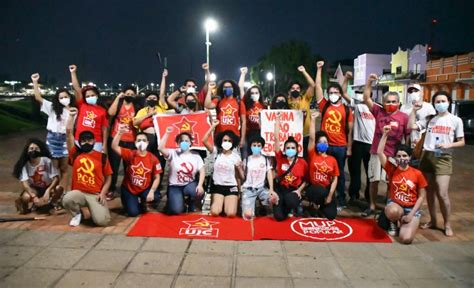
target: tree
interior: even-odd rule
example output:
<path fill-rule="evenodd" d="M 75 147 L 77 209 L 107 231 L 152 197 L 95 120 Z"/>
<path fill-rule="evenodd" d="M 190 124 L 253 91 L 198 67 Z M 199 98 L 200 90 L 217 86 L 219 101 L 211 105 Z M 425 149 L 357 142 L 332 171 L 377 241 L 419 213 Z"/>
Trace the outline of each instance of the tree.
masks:
<path fill-rule="evenodd" d="M 302 74 L 297 70 L 297 66 L 304 65 L 309 74 L 313 77 L 315 76 L 316 67 L 316 61 L 322 59 L 322 56 L 312 54 L 310 45 L 308 43 L 299 41 L 288 41 L 277 46 L 273 46 L 264 56 L 260 58 L 256 65 L 250 68 L 250 77 L 252 82 L 260 85 L 265 95 L 269 95 L 273 96 L 273 81 L 269 82 L 266 78 L 266 74 L 269 72 L 273 72 L 273 65 L 275 66 L 276 82 L 275 92 L 277 93 L 281 92 L 286 94 L 291 81 L 297 81 L 301 83 L 304 89 L 307 87 L 306 82 Z"/>

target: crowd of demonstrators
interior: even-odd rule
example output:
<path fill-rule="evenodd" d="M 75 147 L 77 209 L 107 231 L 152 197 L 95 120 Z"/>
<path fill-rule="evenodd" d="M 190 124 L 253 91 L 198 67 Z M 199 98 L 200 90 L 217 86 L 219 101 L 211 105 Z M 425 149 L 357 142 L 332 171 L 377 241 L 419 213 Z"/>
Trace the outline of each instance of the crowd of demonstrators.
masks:
<path fill-rule="evenodd" d="M 249 221 L 255 217 L 256 205 L 272 208 L 274 218 L 280 222 L 291 216 L 304 217 L 303 199 L 316 208 L 320 216 L 332 220 L 345 208 L 347 198 L 351 206 L 359 199 L 362 185 L 362 162 L 366 173 L 366 188 L 363 194 L 368 206 L 360 216 L 370 216 L 376 213 L 379 181 L 387 183 L 386 199 L 383 212 L 390 223 L 390 234 L 400 236 L 401 243 L 412 243 L 419 224 L 421 209 L 426 194 L 431 220 L 421 228 L 431 228 L 437 225 L 435 199 L 439 200 L 446 236 L 454 235 L 450 220 L 451 207 L 448 191 L 452 170 L 452 148 L 464 146 L 463 121 L 450 113 L 451 95 L 442 91 L 436 93 L 430 102 L 424 102 L 423 88 L 415 83 L 408 87 L 407 101 L 402 107 L 398 92 L 385 92 L 381 103 L 375 103 L 372 97 L 372 86 L 379 77 L 371 73 L 364 89 L 348 94 L 348 86 L 353 73 L 346 72 L 342 86 L 331 82 L 324 92 L 322 84 L 323 61 L 317 61 L 314 81 L 303 65 L 296 68 L 306 79 L 308 86 L 305 90 L 299 82 L 291 82 L 287 92 L 275 94 L 269 103 L 259 85 L 244 87 L 248 69 L 242 66 L 238 83 L 233 80 L 211 81 L 208 63 L 202 65 L 206 80 L 200 91 L 195 79 L 187 79 L 179 89 L 166 96 L 167 69 L 163 70 L 160 91 L 146 91 L 143 97 L 134 85 L 127 87 L 116 95 L 109 107 L 104 107 L 99 90 L 93 86 L 80 87 L 75 64 L 69 66 L 75 96 L 65 89 L 59 89 L 50 101 L 42 98 L 39 87 L 39 74 L 32 74 L 35 99 L 48 117 L 46 143 L 37 139 L 28 140 L 14 168 L 13 175 L 21 182 L 22 192 L 15 203 L 21 214 L 43 207 L 64 208 L 72 215 L 70 226 L 78 226 L 82 220 L 81 207 L 88 207 L 94 224 L 108 226 L 111 216 L 106 202 L 119 195 L 125 213 L 132 217 L 147 212 L 147 201 L 156 209 L 162 198 L 161 190 L 166 191 L 165 213 L 174 214 L 198 211 L 207 191 L 211 194 L 210 214 L 214 216 L 241 217 Z M 280 136 L 282 112 L 275 111 L 273 157 L 263 155 L 266 142 L 262 135 L 261 114 L 265 109 L 302 111 L 303 151 L 298 151 L 298 143 L 293 136 Z M 155 131 L 156 117 L 161 114 L 188 115 L 204 111 L 209 114 L 208 131 L 200 135 L 179 131 L 174 139 L 177 148 L 168 148 L 167 143 L 174 128 L 168 126 L 165 131 Z M 351 184 L 346 195 L 344 172 L 347 158 Z M 309 110 L 314 93 L 319 112 Z M 422 147 L 421 157 L 412 157 L 412 148 Z M 195 151 L 196 140 L 208 150 Z M 206 165 L 212 166 L 211 176 L 206 179 Z M 167 181 L 163 181 L 165 168 L 169 170 Z M 116 184 L 122 170 L 123 183 Z M 322 120 L 319 128 L 316 123 L 317 118 Z M 211 116 L 215 108 L 216 120 Z"/>

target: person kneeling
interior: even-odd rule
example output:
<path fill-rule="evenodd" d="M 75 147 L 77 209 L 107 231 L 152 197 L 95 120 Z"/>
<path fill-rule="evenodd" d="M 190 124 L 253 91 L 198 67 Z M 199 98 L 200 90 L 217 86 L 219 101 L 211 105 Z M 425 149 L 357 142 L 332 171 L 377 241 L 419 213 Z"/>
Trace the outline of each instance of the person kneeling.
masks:
<path fill-rule="evenodd" d="M 384 127 L 384 133 L 380 141 L 377 152 L 379 158 L 382 165 L 386 171 L 389 182 L 389 197 L 385 210 L 385 214 L 391 222 L 389 232 L 390 236 L 396 236 L 399 226 L 399 235 L 400 241 L 404 244 L 408 244 L 412 243 L 419 225 L 419 221 L 421 214 L 420 208 L 425 198 L 427 183 L 423 175 L 419 170 L 409 166 L 411 155 L 411 148 L 402 144 L 396 149 L 395 158 L 397 165 L 392 164 L 387 158 L 384 152 L 386 142 L 392 126 L 388 125 Z"/>
<path fill-rule="evenodd" d="M 67 143 L 69 154 L 69 160 L 73 167 L 72 172 L 72 190 L 65 194 L 63 198 L 63 205 L 66 210 L 71 213 L 73 217 L 68 225 L 73 226 L 78 226 L 82 220 L 81 207 L 88 207 L 93 221 L 97 226 L 107 226 L 110 220 L 110 213 L 107 206 L 106 197 L 111 181 L 112 170 L 107 158 L 106 154 L 93 150 L 95 142 L 94 134 L 87 130 L 80 133 L 78 141 L 80 146 L 76 147 L 74 143 L 73 127 L 75 117 L 77 114 L 77 108 L 71 108 L 66 130 L 67 134 Z"/>
<path fill-rule="evenodd" d="M 185 209 L 184 202 L 184 197 L 188 195 L 188 212 L 195 212 L 195 201 L 199 200 L 204 195 L 204 190 L 203 185 L 205 177 L 205 170 L 204 163 L 201 156 L 190 151 L 193 139 L 191 133 L 183 132 L 176 136 L 175 141 L 178 145 L 180 149 L 167 149 L 165 146 L 169 137 L 169 134 L 173 131 L 173 127 L 168 127 L 159 145 L 159 150 L 170 164 L 168 193 L 167 195 L 168 203 L 167 201 L 168 212 L 171 214 L 178 214 L 183 213 Z M 199 182 L 195 180 L 197 172 L 199 172 Z"/>
<path fill-rule="evenodd" d="M 265 140 L 260 136 L 256 136 L 252 139 L 250 139 L 250 148 L 252 155 L 248 156 L 246 160 L 243 164 L 243 168 L 245 172 L 246 179 L 242 187 L 242 198 L 241 202 L 243 219 L 250 220 L 255 216 L 255 206 L 256 198 L 258 197 L 263 205 L 269 206 L 278 202 L 278 196 L 273 189 L 273 174 L 272 167 L 267 158 L 260 153 L 265 144 Z M 269 189 L 265 188 L 265 183 L 266 179 L 268 182 Z"/>
<path fill-rule="evenodd" d="M 133 217 L 137 216 L 141 213 L 146 212 L 146 202 L 151 202 L 155 200 L 159 203 L 159 199 L 155 199 L 154 195 L 159 183 L 160 177 L 160 173 L 162 173 L 162 168 L 160 162 L 157 157 L 146 150 L 149 144 L 147 135 L 141 132 L 136 135 L 135 141 L 135 145 L 138 150 L 132 150 L 120 147 L 120 142 L 121 136 L 126 132 L 126 125 L 121 125 L 118 132 L 113 139 L 111 146 L 114 151 L 124 160 L 126 169 L 121 188 L 121 201 L 124 209 L 128 216 Z"/>

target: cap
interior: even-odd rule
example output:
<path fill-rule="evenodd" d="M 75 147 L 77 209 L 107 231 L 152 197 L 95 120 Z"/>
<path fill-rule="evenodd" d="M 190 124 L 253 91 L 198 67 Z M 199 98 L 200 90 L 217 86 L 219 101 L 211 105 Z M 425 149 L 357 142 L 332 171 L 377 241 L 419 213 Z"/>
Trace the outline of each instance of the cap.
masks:
<path fill-rule="evenodd" d="M 410 84 L 407 89 L 407 91 L 409 91 L 413 89 L 415 89 L 419 91 L 423 91 L 423 89 L 420 84 Z"/>

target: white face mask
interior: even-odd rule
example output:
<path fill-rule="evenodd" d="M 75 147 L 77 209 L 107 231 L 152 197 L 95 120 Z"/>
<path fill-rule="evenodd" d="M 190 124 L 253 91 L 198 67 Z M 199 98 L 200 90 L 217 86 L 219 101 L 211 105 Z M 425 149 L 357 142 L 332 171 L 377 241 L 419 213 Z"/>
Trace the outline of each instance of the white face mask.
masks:
<path fill-rule="evenodd" d="M 332 93 L 334 94 L 329 94 L 329 101 L 332 103 L 337 103 L 335 102 L 339 101 L 340 97 L 338 94 L 336 94 Z"/>
<path fill-rule="evenodd" d="M 63 99 L 59 99 L 59 102 L 64 106 L 68 106 L 70 103 L 70 98 L 61 98 Z"/>
<path fill-rule="evenodd" d="M 147 149 L 148 143 L 141 141 L 140 142 L 136 142 L 135 144 L 136 148 L 140 151 L 145 151 Z"/>
<path fill-rule="evenodd" d="M 260 96 L 260 94 L 258 93 L 256 94 L 251 94 L 251 99 L 255 102 L 257 102 L 259 100 Z"/>
<path fill-rule="evenodd" d="M 408 94 L 408 103 L 411 104 L 414 102 L 419 102 L 421 98 L 421 94 L 418 90 L 417 92 L 413 92 Z"/>
<path fill-rule="evenodd" d="M 232 143 L 230 142 L 222 142 L 221 147 L 225 150 L 227 151 L 231 149 L 232 147 Z"/>
<path fill-rule="evenodd" d="M 354 100 L 362 102 L 363 100 L 363 94 L 361 93 L 354 93 L 352 97 Z"/>

